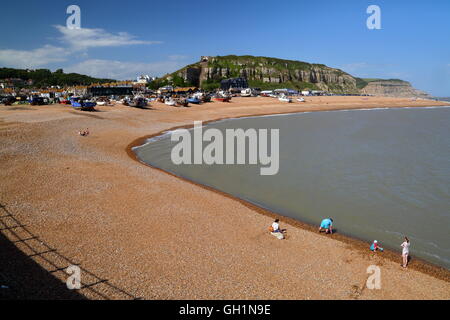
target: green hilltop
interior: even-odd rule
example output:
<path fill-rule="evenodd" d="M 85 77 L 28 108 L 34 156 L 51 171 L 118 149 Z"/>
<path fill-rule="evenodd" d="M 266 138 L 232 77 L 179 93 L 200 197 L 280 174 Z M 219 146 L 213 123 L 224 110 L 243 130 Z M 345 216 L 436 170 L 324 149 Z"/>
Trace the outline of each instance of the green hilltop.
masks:
<path fill-rule="evenodd" d="M 44 88 L 52 86 L 59 86 L 88 85 L 95 83 L 106 83 L 115 81 L 116 80 L 95 78 L 77 73 L 65 73 L 61 68 L 53 72 L 47 69 L 38 69 L 34 70 L 24 69 L 4 68 L 0 68 L 0 80 L 5 79 L 12 79 L 14 82 L 16 87 L 21 88 L 31 87 L 36 88 Z M 26 82 L 30 81 L 30 83 Z"/>

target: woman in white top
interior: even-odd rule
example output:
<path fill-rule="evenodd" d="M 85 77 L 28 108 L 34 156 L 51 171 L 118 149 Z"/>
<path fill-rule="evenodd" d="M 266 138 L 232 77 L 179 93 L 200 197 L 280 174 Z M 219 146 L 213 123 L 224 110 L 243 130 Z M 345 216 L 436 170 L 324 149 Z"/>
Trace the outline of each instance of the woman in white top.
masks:
<path fill-rule="evenodd" d="M 409 239 L 406 237 L 405 236 L 405 241 L 401 244 L 402 250 L 402 254 L 403 262 L 402 267 L 406 268 L 408 263 L 408 259 L 410 243 Z"/>
<path fill-rule="evenodd" d="M 279 219 L 276 219 L 272 224 L 273 233 L 274 232 L 281 232 L 281 230 L 279 228 Z"/>

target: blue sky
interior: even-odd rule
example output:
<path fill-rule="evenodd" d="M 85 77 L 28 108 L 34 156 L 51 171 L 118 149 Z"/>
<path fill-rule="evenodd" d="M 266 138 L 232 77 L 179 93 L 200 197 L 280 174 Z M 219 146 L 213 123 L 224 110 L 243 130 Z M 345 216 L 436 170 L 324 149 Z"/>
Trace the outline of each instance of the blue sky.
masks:
<path fill-rule="evenodd" d="M 100 77 L 110 77 L 118 79 L 131 79 L 140 74 L 161 75 L 198 60 L 201 55 L 225 55 L 229 54 L 266 56 L 320 63 L 339 68 L 353 75 L 362 77 L 399 78 L 409 81 L 416 87 L 437 96 L 450 96 L 450 0 L 419 1 L 415 0 L 383 0 L 273 1 L 223 1 L 181 1 L 177 0 L 167 1 L 139 0 L 117 1 L 52 0 L 48 1 L 3 1 L 0 23 L 2 34 L 0 38 L 0 66 L 63 69 L 67 72 L 77 72 Z M 81 7 L 81 30 L 69 30 L 65 28 L 68 15 L 65 10 L 73 3 Z M 381 7 L 381 30 L 370 30 L 366 27 L 367 7 L 372 4 Z"/>

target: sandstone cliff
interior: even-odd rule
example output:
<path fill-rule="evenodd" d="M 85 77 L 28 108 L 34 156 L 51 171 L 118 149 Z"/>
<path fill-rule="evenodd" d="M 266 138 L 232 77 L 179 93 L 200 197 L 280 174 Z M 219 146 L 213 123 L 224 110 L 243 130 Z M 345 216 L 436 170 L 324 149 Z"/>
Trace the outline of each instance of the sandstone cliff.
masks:
<path fill-rule="evenodd" d="M 360 93 L 380 96 L 399 97 L 410 97 L 427 98 L 428 94 L 422 91 L 420 91 L 412 87 L 410 83 L 405 81 L 399 80 L 374 80 L 376 81 L 371 81 L 363 88 Z"/>
<path fill-rule="evenodd" d="M 339 69 L 332 68 L 322 64 L 314 64 L 298 61 L 264 57 L 230 55 L 213 57 L 203 55 L 199 62 L 189 65 L 167 76 L 166 80 L 177 77 L 182 79 L 189 84 L 206 88 L 212 88 L 217 87 L 222 79 L 237 77 L 246 77 L 251 87 L 259 87 L 263 89 L 270 89 L 286 87 L 300 89 L 322 90 L 335 93 L 360 93 L 378 95 L 409 97 L 427 96 L 426 94 L 416 90 L 407 82 L 399 80 L 386 80 L 376 79 L 376 81 L 357 78 Z"/>

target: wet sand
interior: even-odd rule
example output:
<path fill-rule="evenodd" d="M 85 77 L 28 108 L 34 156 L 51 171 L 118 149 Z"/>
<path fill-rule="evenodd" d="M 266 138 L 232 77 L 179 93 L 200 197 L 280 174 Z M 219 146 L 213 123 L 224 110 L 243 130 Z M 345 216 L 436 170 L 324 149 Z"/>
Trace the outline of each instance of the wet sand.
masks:
<path fill-rule="evenodd" d="M 400 257 L 394 253 L 373 254 L 367 249 L 368 245 L 338 234 L 330 236 L 319 235 L 314 228 L 289 219 L 282 219 L 282 227 L 288 229 L 288 240 L 279 242 L 266 231 L 275 214 L 133 161 L 129 148 L 147 137 L 174 127 L 189 126 L 196 120 L 208 121 L 232 117 L 293 112 L 382 107 L 429 106 L 443 104 L 433 101 L 368 97 L 315 97 L 306 99 L 307 103 L 283 104 L 272 98 L 234 98 L 231 103 L 214 102 L 189 108 L 173 108 L 156 102 L 147 110 L 135 109 L 119 105 L 112 107 L 98 107 L 95 113 L 74 111 L 68 106 L 12 107 L 0 106 L 0 163 L 2 168 L 0 176 L 0 203 L 6 208 L 0 213 L 4 237 L 12 241 L 38 235 L 39 240 L 15 242 L 15 246 L 30 260 L 63 282 L 68 275 L 55 269 L 67 267 L 69 260 L 83 267 L 82 281 L 89 286 L 78 291 L 84 297 L 94 299 L 126 299 L 136 297 L 147 299 L 450 299 L 450 279 L 448 271 L 413 259 L 407 271 L 400 267 Z M 382 290 L 365 289 L 367 267 L 373 264 L 381 267 Z M 26 285 L 18 266 L 17 273 L 1 274 L 0 281 Z M 92 134 L 88 137 L 78 137 L 77 131 L 88 127 Z M 43 243 L 56 250 L 46 253 Z M 11 229 L 19 223 L 27 226 Z"/>

